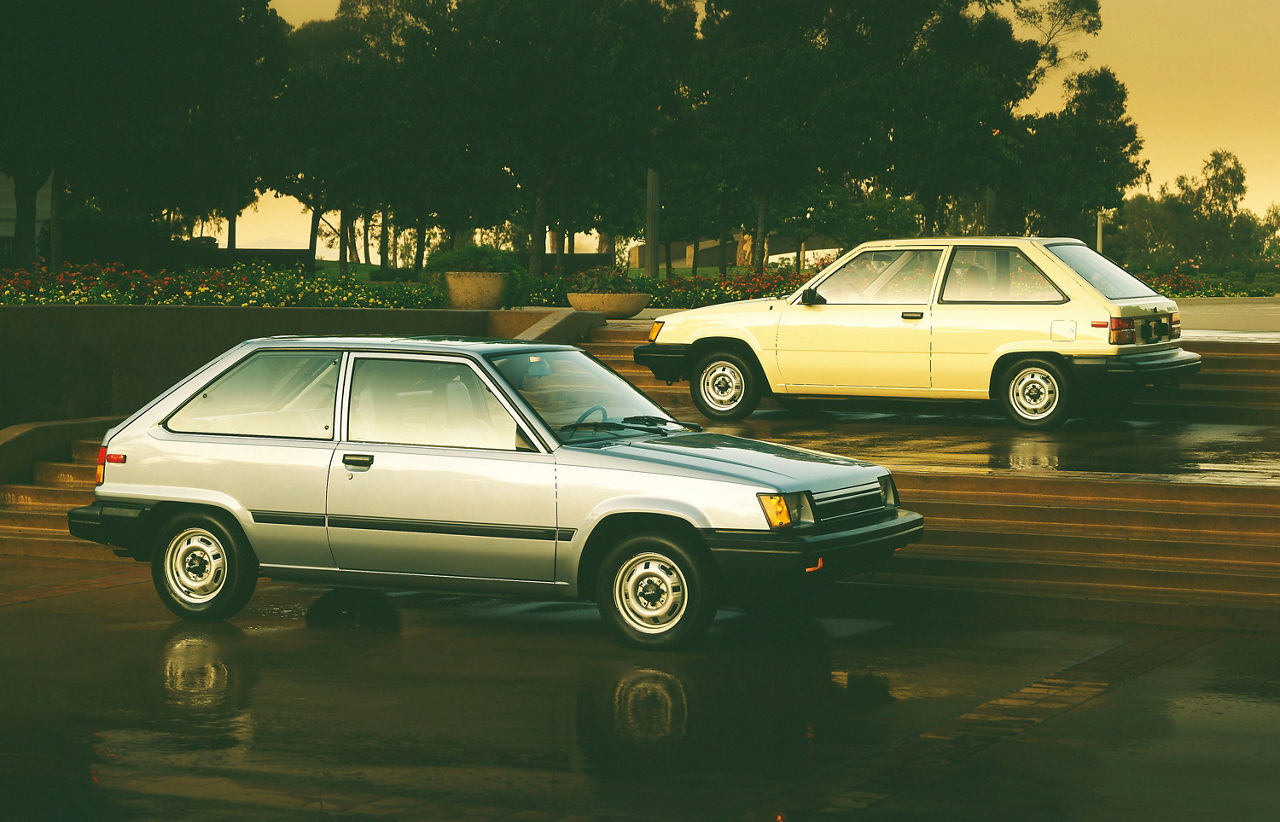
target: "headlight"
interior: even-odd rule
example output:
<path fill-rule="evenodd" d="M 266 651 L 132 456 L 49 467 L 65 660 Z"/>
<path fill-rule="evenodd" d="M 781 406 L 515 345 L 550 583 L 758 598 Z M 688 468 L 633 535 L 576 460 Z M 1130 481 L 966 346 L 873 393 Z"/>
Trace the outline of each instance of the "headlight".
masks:
<path fill-rule="evenodd" d="M 774 529 L 786 528 L 814 523 L 813 509 L 807 491 L 784 494 L 758 494 L 757 496 L 769 526 Z"/>
<path fill-rule="evenodd" d="M 881 496 L 883 505 L 887 507 L 896 507 L 898 503 L 898 497 L 895 485 L 890 475 L 884 475 L 879 478 L 879 482 L 881 490 Z"/>

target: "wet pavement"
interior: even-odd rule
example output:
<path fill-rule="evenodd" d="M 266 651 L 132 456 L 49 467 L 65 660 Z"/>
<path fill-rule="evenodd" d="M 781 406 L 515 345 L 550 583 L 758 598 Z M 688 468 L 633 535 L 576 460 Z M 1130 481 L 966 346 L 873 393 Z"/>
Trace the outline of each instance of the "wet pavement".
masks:
<path fill-rule="evenodd" d="M 707 429 L 857 457 L 895 469 L 918 470 L 1018 471 L 1032 473 L 1072 473 L 1085 476 L 1254 485 L 1280 485 L 1280 427 L 1169 421 L 1072 420 L 1056 431 L 1028 431 L 1015 427 L 985 404 L 922 403 L 906 408 L 903 403 L 866 401 L 869 410 L 857 410 L 860 401 L 842 403 L 818 404 L 803 413 L 764 408 L 739 423 L 709 425 Z"/>
<path fill-rule="evenodd" d="M 247 610 L 231 624 L 178 623 L 160 606 L 140 565 L 110 564 L 117 585 L 98 585 L 82 565 L 0 559 L 0 635 L 0 806 L 6 819 L 690 819 L 1275 819 L 1280 806 L 1280 636 L 1095 624 L 852 618 L 835 603 L 814 618 L 781 624 L 723 610 L 704 648 L 681 654 L 635 651 L 615 643 L 589 605 L 341 592 L 264 582 Z"/>

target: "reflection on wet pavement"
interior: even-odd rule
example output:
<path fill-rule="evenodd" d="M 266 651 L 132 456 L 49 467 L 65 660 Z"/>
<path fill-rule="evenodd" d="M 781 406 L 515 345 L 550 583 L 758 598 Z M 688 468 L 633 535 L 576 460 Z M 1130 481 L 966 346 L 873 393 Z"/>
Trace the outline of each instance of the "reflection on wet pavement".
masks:
<path fill-rule="evenodd" d="M 144 584 L 97 593 L 93 602 L 36 603 L 0 611 L 0 628 L 15 640 L 0 646 L 0 700 L 24 707 L 0 718 L 0 801 L 19 818 L 168 819 L 302 819 L 323 815 L 409 819 L 774 819 L 841 818 L 851 812 L 870 818 L 1107 818 L 1101 795 L 1125 808 L 1142 799 L 1141 817 L 1176 815 L 1184 800 L 1144 788 L 1176 772 L 1200 809 L 1230 800 L 1234 819 L 1273 818 L 1255 812 L 1280 800 L 1274 779 L 1251 781 L 1260 769 L 1280 764 L 1280 749 L 1247 723 L 1280 717 L 1275 637 L 1101 625 L 892 623 L 828 613 L 780 622 L 724 610 L 705 649 L 678 654 L 626 650 L 609 639 L 593 606 L 308 589 L 267 583 L 237 626 L 172 623 Z M 29 665 L 50 647 L 58 648 L 60 664 Z M 1232 774 L 1212 766 L 1221 760 L 1241 769 Z"/>
<path fill-rule="evenodd" d="M 1073 472 L 1125 477 L 1137 475 L 1183 482 L 1280 485 L 1280 427 L 1161 421 L 1106 421 L 1072 420 L 1059 430 L 1042 432 L 1017 429 L 995 416 L 956 413 L 953 406 L 936 405 L 926 411 L 869 412 L 826 407 L 803 414 L 763 409 L 743 422 L 708 426 L 709 430 L 762 439 L 855 457 L 902 469 L 951 468 L 981 470 L 1012 470 L 1042 473 Z"/>

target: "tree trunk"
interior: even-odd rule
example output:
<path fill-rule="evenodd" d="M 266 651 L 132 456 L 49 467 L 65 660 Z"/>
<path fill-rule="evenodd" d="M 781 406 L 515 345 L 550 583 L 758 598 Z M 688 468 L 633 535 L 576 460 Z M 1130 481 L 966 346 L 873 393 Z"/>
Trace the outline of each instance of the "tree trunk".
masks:
<path fill-rule="evenodd" d="M 399 238 L 400 234 L 398 226 L 393 222 L 391 226 L 390 251 L 391 269 L 399 269 Z"/>
<path fill-rule="evenodd" d="M 415 250 L 414 263 L 413 267 L 415 280 L 419 280 L 421 277 L 427 242 L 426 233 L 427 228 L 425 217 L 419 217 L 416 226 L 417 241 Z"/>
<path fill-rule="evenodd" d="M 567 254 L 571 255 L 575 254 L 576 232 L 572 230 L 566 231 L 565 242 Z"/>
<path fill-rule="evenodd" d="M 309 253 L 313 270 L 316 258 L 318 245 L 318 235 L 322 214 L 321 207 L 317 205 L 312 209 L 309 240 Z"/>
<path fill-rule="evenodd" d="M 49 270 L 51 274 L 56 275 L 61 273 L 63 244 L 61 219 L 63 204 L 63 190 L 64 184 L 60 170 L 56 166 L 52 173 L 50 208 L 50 247 Z"/>
<path fill-rule="evenodd" d="M 15 204 L 14 263 L 21 266 L 29 265 L 36 260 L 36 203 L 38 191 L 50 174 L 48 168 L 37 172 L 19 172 L 14 176 L 15 189 L 14 194 Z"/>
<path fill-rule="evenodd" d="M 379 268 L 384 277 L 388 269 L 388 216 L 386 211 L 382 211 L 381 216 L 379 238 Z"/>
<path fill-rule="evenodd" d="M 550 180 L 544 180 L 539 186 L 535 196 L 535 203 L 530 234 L 529 263 L 529 276 L 536 278 L 543 274 L 546 233 L 547 193 L 550 187 Z"/>
<path fill-rule="evenodd" d="M 349 273 L 348 250 L 348 238 L 349 234 L 348 209 L 344 206 L 339 213 L 339 271 L 340 275 L 346 275 Z"/>
<path fill-rule="evenodd" d="M 732 239 L 729 234 L 722 226 L 719 231 L 718 241 L 717 256 L 718 272 L 722 277 L 727 276 L 728 261 L 727 248 L 728 242 Z"/>
<path fill-rule="evenodd" d="M 660 235 L 660 175 L 658 170 L 651 168 L 647 170 L 646 204 L 645 248 L 647 258 L 645 269 L 646 276 L 655 279 L 659 279 L 658 254 Z"/>
<path fill-rule="evenodd" d="M 764 271 L 766 236 L 767 195 L 759 195 L 756 229 L 753 239 L 751 265 L 753 272 L 760 272 Z"/>
<path fill-rule="evenodd" d="M 664 242 L 664 247 L 666 259 L 665 264 L 665 273 L 667 277 L 673 276 L 673 263 L 672 259 L 674 246 L 674 242 L 670 241 Z"/>
<path fill-rule="evenodd" d="M 370 214 L 365 214 L 362 218 L 362 237 L 364 260 L 365 265 L 371 264 L 370 245 Z"/>
<path fill-rule="evenodd" d="M 695 278 L 698 276 L 699 262 L 699 248 L 700 242 L 696 237 L 693 243 L 691 265 L 691 277 Z"/>
<path fill-rule="evenodd" d="M 802 239 L 799 242 L 796 255 L 795 266 L 795 273 L 799 274 L 802 271 L 804 262 L 806 241 Z"/>
<path fill-rule="evenodd" d="M 227 251 L 235 251 L 237 247 L 237 220 L 238 212 L 232 211 L 228 211 L 228 222 Z"/>
<path fill-rule="evenodd" d="M 613 235 L 602 231 L 598 231 L 597 250 L 597 254 L 603 254 L 616 255 L 616 242 Z"/>

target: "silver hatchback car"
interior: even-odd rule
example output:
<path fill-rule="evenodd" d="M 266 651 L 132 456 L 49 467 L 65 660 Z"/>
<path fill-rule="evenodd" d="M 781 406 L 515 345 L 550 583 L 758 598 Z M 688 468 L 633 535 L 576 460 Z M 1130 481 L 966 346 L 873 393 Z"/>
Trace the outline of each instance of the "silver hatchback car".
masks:
<path fill-rule="evenodd" d="M 96 502 L 69 512 L 70 531 L 151 565 L 155 588 L 170 611 L 189 619 L 222 619 L 242 609 L 260 577 L 334 585 L 422 589 L 541 598 L 595 599 L 608 623 L 625 639 L 642 646 L 672 646 L 701 636 L 721 602 L 762 599 L 871 569 L 922 534 L 922 516 L 901 509 L 889 471 L 853 459 L 712 433 L 674 419 L 619 376 L 576 347 L 493 340 L 290 337 L 246 341 L 195 372 L 106 434 L 99 456 Z"/>

